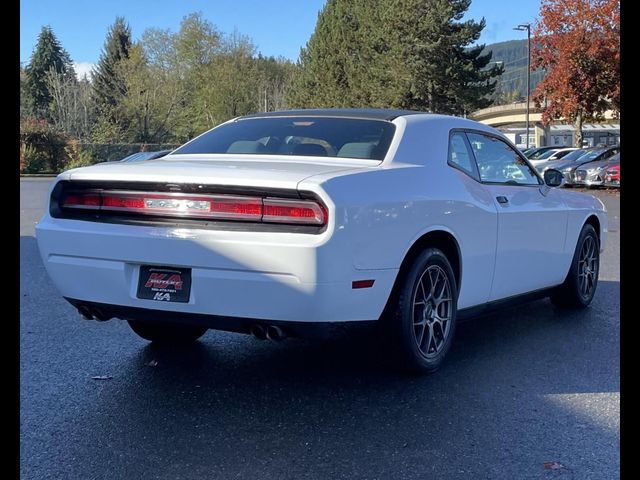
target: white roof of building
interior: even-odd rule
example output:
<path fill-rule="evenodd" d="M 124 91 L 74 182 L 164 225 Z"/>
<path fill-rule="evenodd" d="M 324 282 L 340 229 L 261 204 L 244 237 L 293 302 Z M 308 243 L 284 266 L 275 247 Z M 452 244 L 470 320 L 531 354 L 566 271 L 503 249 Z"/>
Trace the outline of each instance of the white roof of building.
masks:
<path fill-rule="evenodd" d="M 583 131 L 598 132 L 604 132 L 619 133 L 620 127 L 620 123 L 615 124 L 583 124 Z M 576 129 L 573 125 L 563 124 L 558 125 L 550 125 L 549 127 L 550 133 L 555 133 L 557 134 L 565 132 L 572 132 Z M 527 129 L 524 127 L 499 127 L 498 129 L 503 132 L 520 133 L 524 133 Z M 533 126 L 530 129 L 530 134 L 533 134 Z"/>
<path fill-rule="evenodd" d="M 620 124 L 584 124 L 582 129 L 585 131 L 620 131 Z M 574 131 L 575 127 L 572 125 L 550 125 L 549 129 L 552 133 L 560 131 Z"/>

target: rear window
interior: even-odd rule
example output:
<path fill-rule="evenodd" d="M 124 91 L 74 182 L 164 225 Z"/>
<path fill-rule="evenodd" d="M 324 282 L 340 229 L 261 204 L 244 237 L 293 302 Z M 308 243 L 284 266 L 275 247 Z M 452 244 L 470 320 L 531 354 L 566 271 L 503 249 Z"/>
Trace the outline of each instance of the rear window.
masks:
<path fill-rule="evenodd" d="M 319 117 L 269 117 L 241 119 L 220 126 L 200 136 L 176 150 L 172 154 L 231 154 L 254 155 L 292 155 L 351 158 L 371 160 L 381 160 L 385 157 L 395 131 L 395 125 L 387 121 L 362 119 Z"/>

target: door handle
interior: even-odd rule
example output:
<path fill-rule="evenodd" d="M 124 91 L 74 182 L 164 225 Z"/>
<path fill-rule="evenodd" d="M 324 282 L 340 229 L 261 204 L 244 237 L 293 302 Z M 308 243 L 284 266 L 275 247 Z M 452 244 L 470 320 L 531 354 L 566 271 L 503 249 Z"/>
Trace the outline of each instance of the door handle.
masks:
<path fill-rule="evenodd" d="M 509 201 L 507 197 L 505 196 L 497 196 L 496 199 L 500 204 L 507 204 Z"/>

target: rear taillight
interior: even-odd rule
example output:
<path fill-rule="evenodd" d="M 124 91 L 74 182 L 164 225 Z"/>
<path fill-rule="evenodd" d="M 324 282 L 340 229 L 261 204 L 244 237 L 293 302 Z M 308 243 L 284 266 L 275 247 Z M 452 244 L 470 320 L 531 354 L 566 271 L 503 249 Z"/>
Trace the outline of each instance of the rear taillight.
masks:
<path fill-rule="evenodd" d="M 103 212 L 121 212 L 147 215 L 196 218 L 219 220 L 252 221 L 257 222 L 324 226 L 327 222 L 327 210 L 322 204 L 313 200 L 285 199 L 227 195 L 195 195 L 134 192 L 103 191 L 99 192 L 70 192 L 63 196 L 62 208 L 92 210 Z"/>
<path fill-rule="evenodd" d="M 263 221 L 275 223 L 288 223 L 322 225 L 326 224 L 326 210 L 319 204 L 313 201 L 307 200 L 295 200 L 267 198 L 263 200 Z"/>
<path fill-rule="evenodd" d="M 262 215 L 262 199 L 247 197 L 218 196 L 211 200 L 210 205 L 210 213 L 221 219 L 242 220 L 260 220 Z"/>
<path fill-rule="evenodd" d="M 101 199 L 99 195 L 89 194 L 70 194 L 65 196 L 63 204 L 64 207 L 81 208 L 85 208 L 94 209 L 101 206 Z"/>

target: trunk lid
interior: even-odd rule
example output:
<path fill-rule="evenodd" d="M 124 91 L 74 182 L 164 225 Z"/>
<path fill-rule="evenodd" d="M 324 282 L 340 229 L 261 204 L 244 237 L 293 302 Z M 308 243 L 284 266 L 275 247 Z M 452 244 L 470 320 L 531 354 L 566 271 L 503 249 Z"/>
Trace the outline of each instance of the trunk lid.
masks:
<path fill-rule="evenodd" d="M 362 161 L 355 161 L 347 159 L 332 159 L 328 161 L 307 157 L 248 156 L 202 155 L 170 155 L 163 158 L 135 163 L 107 162 L 84 168 L 68 171 L 69 179 L 73 181 L 81 180 L 88 181 L 166 182 L 175 183 L 261 187 L 295 189 L 301 181 L 314 175 L 340 172 L 357 168 L 376 167 L 380 162 Z"/>

